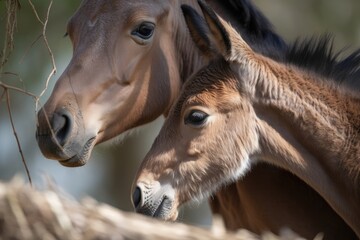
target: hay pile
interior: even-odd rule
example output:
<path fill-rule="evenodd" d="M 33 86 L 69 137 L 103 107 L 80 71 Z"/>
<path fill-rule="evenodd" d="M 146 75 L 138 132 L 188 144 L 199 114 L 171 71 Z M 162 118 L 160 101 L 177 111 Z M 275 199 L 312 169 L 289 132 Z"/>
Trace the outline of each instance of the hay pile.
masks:
<path fill-rule="evenodd" d="M 237 233 L 227 233 L 224 229 L 220 221 L 215 221 L 213 228 L 208 230 L 179 223 L 173 223 L 163 222 L 136 214 L 123 212 L 110 206 L 99 203 L 92 199 L 85 199 L 81 202 L 77 202 L 53 189 L 49 189 L 45 191 L 38 191 L 24 184 L 22 180 L 15 179 L 8 183 L 0 183 L 0 239 L 19 239 L 23 240 L 32 239 L 41 239 L 45 240 L 60 239 L 130 239 L 159 240 L 191 239 L 195 240 L 200 239 L 223 239 L 236 240 L 245 239 L 249 240 L 254 239 L 264 239 L 268 240 L 277 239 L 296 239 L 295 235 L 289 233 L 281 238 L 276 237 L 271 234 L 267 234 L 260 237 L 247 231 L 242 230 Z"/>

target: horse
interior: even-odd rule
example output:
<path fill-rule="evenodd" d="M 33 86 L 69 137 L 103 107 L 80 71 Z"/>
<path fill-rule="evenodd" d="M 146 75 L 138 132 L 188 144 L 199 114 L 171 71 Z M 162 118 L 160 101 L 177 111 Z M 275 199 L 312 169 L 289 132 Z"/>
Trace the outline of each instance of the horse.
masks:
<path fill-rule="evenodd" d="M 117 0 L 105 1 L 85 0 L 68 23 L 67 34 L 73 43 L 73 55 L 69 64 L 57 81 L 51 95 L 38 114 L 37 140 L 42 153 L 48 158 L 57 160 L 63 165 L 69 167 L 82 166 L 87 162 L 95 145 L 105 141 L 124 132 L 149 122 L 161 115 L 166 116 L 178 95 L 185 80 L 207 62 L 193 43 L 180 9 L 180 5 L 185 3 L 199 9 L 197 1 L 129 1 Z M 352 232 L 345 223 L 318 194 L 297 178 L 287 172 L 267 164 L 259 164 L 244 179 L 219 191 L 210 203 L 213 212 L 222 215 L 227 229 L 234 230 L 242 227 L 258 233 L 267 230 L 278 232 L 283 226 L 288 226 L 300 233 L 306 228 L 306 232 L 316 233 L 328 229 L 337 229 L 342 232 Z M 301 65 L 301 61 L 295 56 L 302 56 L 301 50 L 292 51 L 282 39 L 273 30 L 270 23 L 256 7 L 248 0 L 216 1 L 207 1 L 225 19 L 233 24 L 251 46 L 258 52 L 280 62 L 289 59 Z M 264 193 L 273 195 L 273 199 L 264 199 Z M 292 214 L 284 214 L 283 209 L 292 209 Z M 315 214 L 317 208 L 323 209 L 321 214 Z M 278 185 L 270 184 L 269 180 L 278 181 Z M 254 191 L 254 184 L 260 189 Z"/>
<path fill-rule="evenodd" d="M 327 75 L 291 64 L 278 62 L 255 52 L 234 28 L 214 12 L 207 4 L 199 1 L 202 11 L 202 17 L 195 9 L 186 5 L 182 6 L 187 25 L 194 41 L 204 56 L 209 57 L 209 64 L 202 68 L 186 82 L 176 102 L 173 106 L 160 132 L 142 163 L 133 184 L 133 201 L 137 212 L 167 220 L 176 220 L 179 206 L 191 200 L 200 200 L 213 194 L 224 185 L 236 182 L 250 172 L 252 167 L 262 161 L 283 169 L 297 176 L 318 192 L 352 229 L 357 235 L 343 235 L 334 233 L 325 233 L 325 239 L 356 239 L 360 237 L 360 93 L 331 79 L 340 75 L 335 71 Z M 342 74 L 359 72 L 359 51 L 342 60 L 326 67 L 334 70 L 339 67 L 346 69 Z M 274 196 L 263 195 L 268 199 Z M 342 79 L 348 78 L 343 74 Z"/>

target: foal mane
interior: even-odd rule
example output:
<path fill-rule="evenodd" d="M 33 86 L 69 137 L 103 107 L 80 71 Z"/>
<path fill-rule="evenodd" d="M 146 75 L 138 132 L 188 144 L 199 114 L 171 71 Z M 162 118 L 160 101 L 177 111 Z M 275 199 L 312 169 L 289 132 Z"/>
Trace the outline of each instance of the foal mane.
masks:
<path fill-rule="evenodd" d="M 360 90 L 360 48 L 344 58 L 339 60 L 339 56 L 344 54 L 346 48 L 336 52 L 333 51 L 333 43 L 334 37 L 329 34 L 324 34 L 318 37 L 313 37 L 302 40 L 298 39 L 289 47 L 285 56 L 284 62 L 295 65 L 306 70 L 313 72 L 333 81 L 340 85 L 350 86 Z"/>
<path fill-rule="evenodd" d="M 266 17 L 256 7 L 250 0 L 231 0 L 218 2 L 222 5 L 236 18 L 243 29 L 242 38 L 249 43 L 253 50 L 263 55 L 270 57 L 274 60 L 294 65 L 317 74 L 327 79 L 333 80 L 337 84 L 351 87 L 360 90 L 360 49 L 359 49 L 339 60 L 339 56 L 345 54 L 346 48 L 334 53 L 333 47 L 334 37 L 329 34 L 323 34 L 318 37 L 314 37 L 303 39 L 298 39 L 292 44 L 288 46 L 285 42 L 274 30 L 272 25 Z"/>

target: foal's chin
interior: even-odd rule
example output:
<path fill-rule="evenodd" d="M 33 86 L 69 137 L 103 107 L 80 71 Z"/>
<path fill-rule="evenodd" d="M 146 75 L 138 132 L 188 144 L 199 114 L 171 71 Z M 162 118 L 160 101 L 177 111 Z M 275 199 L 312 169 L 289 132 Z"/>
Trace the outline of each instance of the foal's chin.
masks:
<path fill-rule="evenodd" d="M 178 211 L 177 209 L 171 210 L 173 209 L 157 209 L 155 214 L 147 214 L 142 212 L 136 211 L 139 213 L 151 217 L 162 220 L 166 221 L 170 221 L 175 222 L 177 220 L 178 216 Z"/>
<path fill-rule="evenodd" d="M 167 220 L 170 221 L 176 221 L 178 217 L 178 211 L 176 208 L 176 210 L 172 212 L 172 213 Z"/>

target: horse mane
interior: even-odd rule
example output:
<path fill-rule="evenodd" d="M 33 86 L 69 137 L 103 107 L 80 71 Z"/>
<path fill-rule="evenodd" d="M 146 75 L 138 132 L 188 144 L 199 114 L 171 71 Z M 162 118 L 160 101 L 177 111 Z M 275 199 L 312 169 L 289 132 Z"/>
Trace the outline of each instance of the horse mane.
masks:
<path fill-rule="evenodd" d="M 251 4 L 249 0 L 230 0 L 221 2 L 230 10 L 237 14 L 239 21 L 242 25 L 248 29 L 248 31 L 256 36 L 263 36 L 270 32 L 270 34 L 274 34 L 272 31 L 273 26 L 270 22 L 255 5 Z"/>
<path fill-rule="evenodd" d="M 329 34 L 324 34 L 320 36 L 303 39 L 298 39 L 289 47 L 285 56 L 284 62 L 292 64 L 304 69 L 315 73 L 326 78 L 334 81 L 339 84 L 342 84 L 360 89 L 360 48 L 344 58 L 339 60 L 339 56 L 345 54 L 345 48 L 335 53 L 333 49 L 334 37 Z"/>
<path fill-rule="evenodd" d="M 333 49 L 333 36 L 329 34 L 324 34 L 317 37 L 313 37 L 302 39 L 297 39 L 292 45 L 287 45 L 283 39 L 275 32 L 271 23 L 255 5 L 249 0 L 236 0 L 222 1 L 218 0 L 221 5 L 225 7 L 230 14 L 232 14 L 241 26 L 240 33 L 244 39 L 251 47 L 254 51 L 271 58 L 276 61 L 294 65 L 328 79 L 332 80 L 338 84 L 352 87 L 360 90 L 360 48 L 346 57 L 339 60 L 339 56 L 345 54 L 346 48 L 335 53 Z"/>
<path fill-rule="evenodd" d="M 249 0 L 233 0 L 225 1 L 219 0 L 219 4 L 226 8 L 229 13 L 233 15 L 234 18 L 241 27 L 239 30 L 242 36 L 247 43 L 252 47 L 254 51 L 278 61 L 282 59 L 284 53 L 286 53 L 287 45 L 283 39 L 275 32 L 271 23 L 255 5 Z"/>

